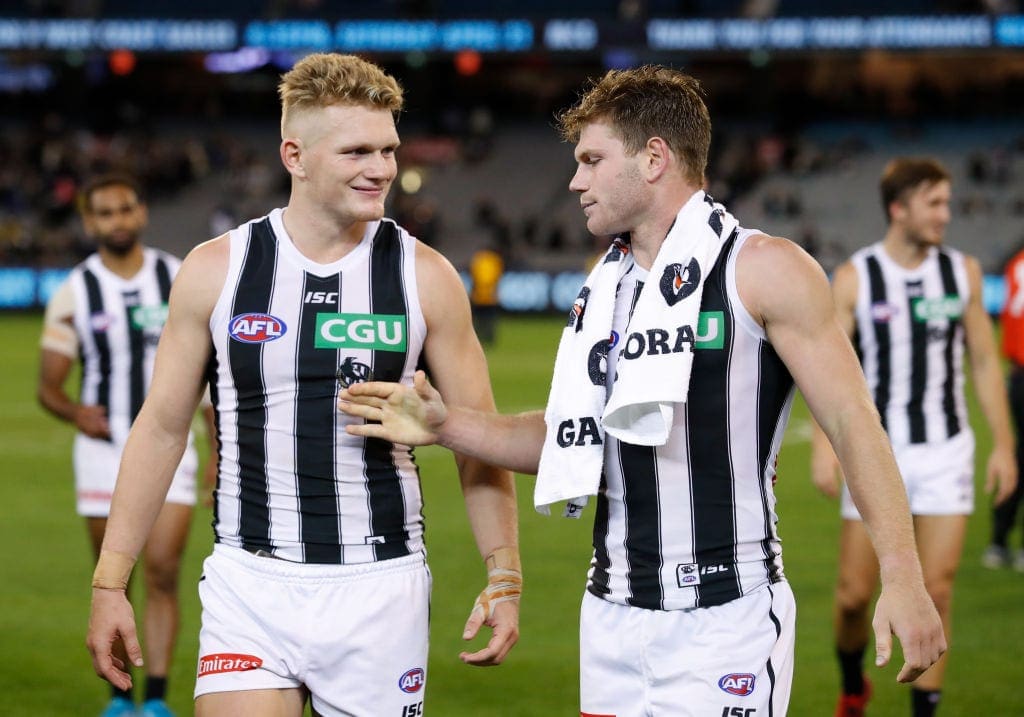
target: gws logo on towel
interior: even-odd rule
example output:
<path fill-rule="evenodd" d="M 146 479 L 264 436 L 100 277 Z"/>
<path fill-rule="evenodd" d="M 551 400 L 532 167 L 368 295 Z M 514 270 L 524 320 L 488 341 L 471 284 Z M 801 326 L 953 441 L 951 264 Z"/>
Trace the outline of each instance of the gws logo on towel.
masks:
<path fill-rule="evenodd" d="M 679 263 L 674 263 L 666 266 L 659 283 L 660 290 L 668 305 L 672 306 L 693 294 L 699 284 L 701 276 L 701 268 L 696 258 L 692 258 L 685 268 Z"/>
<path fill-rule="evenodd" d="M 370 349 L 384 351 L 401 352 L 406 350 L 407 342 L 407 328 L 405 315 L 341 313 L 318 313 L 316 317 L 315 337 L 314 344 L 316 348 L 339 349 Z"/>

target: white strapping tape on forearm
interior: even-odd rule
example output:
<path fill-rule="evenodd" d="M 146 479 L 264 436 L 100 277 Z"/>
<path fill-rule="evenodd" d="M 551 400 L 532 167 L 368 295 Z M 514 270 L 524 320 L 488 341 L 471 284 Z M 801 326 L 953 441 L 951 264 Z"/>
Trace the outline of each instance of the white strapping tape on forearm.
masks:
<path fill-rule="evenodd" d="M 504 547 L 496 550 L 488 556 L 485 562 L 488 567 L 488 586 L 478 595 L 473 610 L 481 609 L 485 621 L 490 619 L 496 606 L 506 602 L 519 601 L 522 591 L 522 577 L 518 552 L 515 548 Z"/>

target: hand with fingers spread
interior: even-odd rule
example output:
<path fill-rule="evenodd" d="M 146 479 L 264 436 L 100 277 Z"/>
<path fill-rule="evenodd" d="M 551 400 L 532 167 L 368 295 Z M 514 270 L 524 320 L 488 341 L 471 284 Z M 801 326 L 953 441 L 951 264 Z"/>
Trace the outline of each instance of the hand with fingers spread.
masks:
<path fill-rule="evenodd" d="M 875 633 L 876 653 L 876 665 L 880 667 L 888 664 L 892 653 L 892 635 L 900 640 L 904 657 L 904 663 L 897 677 L 898 682 L 908 683 L 913 682 L 940 658 L 947 648 L 942 622 L 922 580 L 898 581 L 888 585 L 884 584 L 877 603 L 872 624 Z"/>
<path fill-rule="evenodd" d="M 413 387 L 397 383 L 375 382 L 357 383 L 341 390 L 337 408 L 348 415 L 365 419 L 367 423 L 346 425 L 346 431 L 353 435 L 380 438 L 393 442 L 413 446 L 434 444 L 438 439 L 438 431 L 447 418 L 447 409 L 438 391 L 431 385 L 423 371 L 416 371 Z"/>
<path fill-rule="evenodd" d="M 491 666 L 500 664 L 518 640 L 519 605 L 522 589 L 522 576 L 518 551 L 515 547 L 505 547 L 495 550 L 486 560 L 488 571 L 488 584 L 476 599 L 463 633 L 463 640 L 470 640 L 474 638 L 483 624 L 493 629 L 492 637 L 484 648 L 475 652 L 462 652 L 459 657 L 467 664 L 477 666 Z"/>

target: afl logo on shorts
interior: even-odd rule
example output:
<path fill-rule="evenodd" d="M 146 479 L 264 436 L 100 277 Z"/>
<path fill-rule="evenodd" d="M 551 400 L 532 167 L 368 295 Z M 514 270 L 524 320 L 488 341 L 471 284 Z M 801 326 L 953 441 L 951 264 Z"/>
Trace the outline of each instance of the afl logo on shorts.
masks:
<path fill-rule="evenodd" d="M 718 682 L 718 686 L 724 691 L 732 695 L 741 696 L 748 696 L 754 691 L 755 681 L 755 675 L 747 673 L 733 673 L 722 676 Z"/>
<path fill-rule="evenodd" d="M 424 687 L 425 681 L 425 671 L 421 668 L 412 668 L 404 673 L 399 679 L 398 685 L 403 692 L 408 693 L 417 693 Z"/>
<path fill-rule="evenodd" d="M 286 333 L 287 328 L 283 321 L 269 314 L 257 313 L 238 314 L 229 321 L 229 333 L 232 339 L 246 343 L 261 343 L 276 340 Z"/>

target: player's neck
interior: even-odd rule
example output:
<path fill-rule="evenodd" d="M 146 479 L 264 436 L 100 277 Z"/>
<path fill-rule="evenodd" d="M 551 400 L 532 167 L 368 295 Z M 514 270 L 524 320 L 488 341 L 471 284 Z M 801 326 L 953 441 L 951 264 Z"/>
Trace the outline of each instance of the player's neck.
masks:
<path fill-rule="evenodd" d="M 888 257 L 900 266 L 906 269 L 913 269 L 919 266 L 927 257 L 933 245 L 912 240 L 899 230 L 890 227 L 883 242 L 883 246 Z"/>
<path fill-rule="evenodd" d="M 115 252 L 101 246 L 98 251 L 101 261 L 105 268 L 121 278 L 129 279 L 135 276 L 142 268 L 144 261 L 143 245 L 137 241 L 126 253 Z"/>
<path fill-rule="evenodd" d="M 340 224 L 331 217 L 316 211 L 304 211 L 290 202 L 282 217 L 285 228 L 295 248 L 308 259 L 318 264 L 329 264 L 339 260 L 352 251 L 361 242 L 366 231 L 367 222 L 352 222 L 345 224 Z"/>

